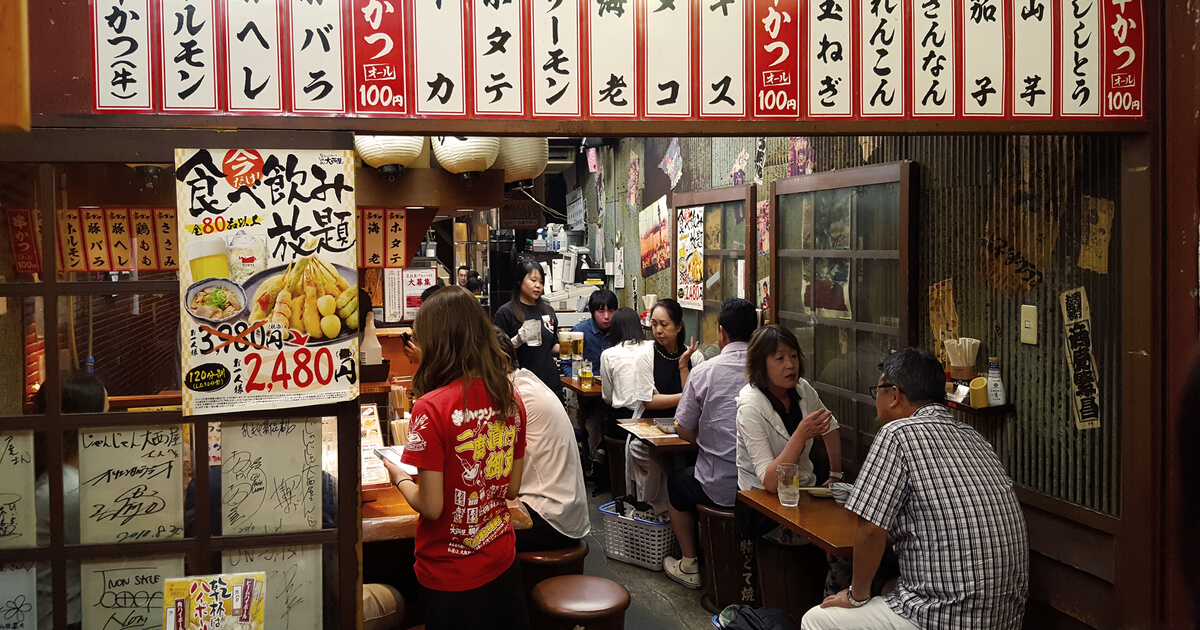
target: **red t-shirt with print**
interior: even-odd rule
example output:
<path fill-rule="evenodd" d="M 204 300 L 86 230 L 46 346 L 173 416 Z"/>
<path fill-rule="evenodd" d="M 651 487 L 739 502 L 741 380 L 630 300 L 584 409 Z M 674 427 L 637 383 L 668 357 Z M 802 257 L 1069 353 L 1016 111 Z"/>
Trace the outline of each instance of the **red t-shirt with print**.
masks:
<path fill-rule="evenodd" d="M 493 405 L 482 380 L 473 378 L 464 404 L 464 381 L 460 379 L 421 397 L 413 407 L 402 461 L 420 469 L 443 472 L 443 512 L 438 520 L 418 519 L 415 543 L 415 573 L 423 587 L 443 591 L 465 591 L 485 585 L 506 571 L 515 559 L 515 537 L 505 497 L 514 463 L 524 456 L 526 411 L 518 398 L 518 415 L 505 419 Z"/>

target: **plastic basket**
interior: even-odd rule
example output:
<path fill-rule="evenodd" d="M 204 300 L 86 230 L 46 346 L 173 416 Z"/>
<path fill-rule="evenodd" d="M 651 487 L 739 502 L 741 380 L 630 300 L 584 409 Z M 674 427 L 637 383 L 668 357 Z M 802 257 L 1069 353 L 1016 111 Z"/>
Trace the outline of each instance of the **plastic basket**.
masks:
<path fill-rule="evenodd" d="M 604 519 L 605 545 L 607 557 L 655 571 L 663 571 L 663 560 L 677 548 L 675 536 L 669 521 L 659 523 L 618 515 L 614 509 L 615 501 L 602 505 L 599 509 Z"/>

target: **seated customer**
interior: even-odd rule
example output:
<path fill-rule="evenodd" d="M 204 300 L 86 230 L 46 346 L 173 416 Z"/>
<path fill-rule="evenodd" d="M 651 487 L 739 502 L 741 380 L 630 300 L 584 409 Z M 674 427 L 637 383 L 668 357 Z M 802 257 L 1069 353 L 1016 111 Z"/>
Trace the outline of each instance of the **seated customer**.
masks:
<path fill-rule="evenodd" d="M 576 545 L 590 530 L 585 483 L 570 421 L 560 400 L 530 370 L 517 367 L 516 350 L 502 329 L 494 327 L 501 348 L 511 360 L 510 377 L 514 388 L 524 404 L 527 418 L 525 464 L 518 496 L 530 514 L 533 524 L 531 529 L 516 531 L 516 552 L 556 550 Z"/>
<path fill-rule="evenodd" d="M 572 332 L 582 332 L 584 341 L 583 358 L 591 362 L 594 370 L 600 370 L 602 353 L 610 347 L 610 329 L 613 316 L 618 307 L 617 297 L 611 290 L 601 289 L 592 293 L 588 301 L 588 307 L 591 317 L 578 323 L 572 328 Z M 580 423 L 587 433 L 587 454 L 593 460 L 598 459 L 597 452 L 602 443 L 607 408 L 594 399 L 580 397 L 579 402 L 579 413 Z"/>
<path fill-rule="evenodd" d="M 1011 481 L 991 445 L 975 429 L 957 421 L 945 406 L 944 368 L 929 350 L 911 348 L 892 354 L 880 366 L 882 374 L 871 390 L 881 425 L 845 507 L 859 516 L 853 554 L 853 579 L 851 587 L 826 598 L 822 604 L 807 611 L 802 621 L 803 629 L 972 628 L 1015 630 L 1022 626 L 1029 581 L 1026 524 Z M 899 560 L 900 576 L 895 591 L 885 596 L 871 597 L 870 587 L 889 539 Z"/>
<path fill-rule="evenodd" d="M 669 487 L 671 524 L 680 546 L 681 558 L 668 557 L 664 561 L 664 569 L 670 578 L 690 588 L 697 589 L 703 584 L 697 560 L 695 513 L 698 505 L 733 507 L 737 494 L 736 441 L 736 395 L 745 381 L 745 360 L 747 344 L 757 325 L 757 316 L 753 305 L 742 299 L 732 298 L 725 301 L 718 316 L 718 342 L 721 354 L 694 367 L 684 387 L 676 413 L 679 436 L 699 447 L 695 466 L 683 468 L 670 477 Z"/>
<path fill-rule="evenodd" d="M 805 360 L 797 339 L 791 331 L 779 325 L 767 325 L 757 330 L 751 339 L 746 357 L 746 375 L 749 382 L 740 392 L 737 399 L 737 450 L 738 486 L 740 490 L 764 489 L 773 494 L 777 493 L 776 468 L 782 464 L 797 464 L 800 470 L 799 483 L 801 487 L 815 486 L 818 482 L 810 455 L 814 441 L 818 436 L 822 439 L 829 457 L 831 472 L 824 485 L 842 478 L 841 447 L 837 421 L 823 405 L 817 393 L 803 376 Z M 825 594 L 832 594 L 849 583 L 849 562 L 826 553 L 829 570 L 826 575 Z M 752 536 L 764 533 L 769 540 L 790 545 L 807 545 L 808 541 L 764 518 L 760 518 L 762 526 L 744 534 Z"/>
<path fill-rule="evenodd" d="M 776 470 L 779 464 L 797 464 L 800 469 L 800 487 L 817 485 L 810 454 L 815 437 L 821 437 L 829 456 L 831 475 L 824 483 L 842 478 L 841 466 L 842 460 L 837 420 L 824 407 L 817 393 L 803 376 L 805 360 L 797 339 L 791 331 L 772 323 L 757 330 L 751 339 L 746 357 L 746 374 L 749 382 L 739 393 L 737 400 L 737 450 L 738 484 L 740 490 L 763 489 L 776 494 Z"/>

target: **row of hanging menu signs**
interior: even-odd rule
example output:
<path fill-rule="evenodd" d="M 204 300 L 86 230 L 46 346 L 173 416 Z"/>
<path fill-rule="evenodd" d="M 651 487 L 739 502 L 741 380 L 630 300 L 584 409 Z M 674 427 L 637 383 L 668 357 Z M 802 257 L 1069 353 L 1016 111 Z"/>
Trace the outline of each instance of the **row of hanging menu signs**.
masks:
<path fill-rule="evenodd" d="M 333 116 L 356 115 L 436 118 L 700 120 L 1143 118 L 1146 41 L 1143 0 L 557 0 L 530 2 L 515 0 L 92 0 L 94 112 Z"/>

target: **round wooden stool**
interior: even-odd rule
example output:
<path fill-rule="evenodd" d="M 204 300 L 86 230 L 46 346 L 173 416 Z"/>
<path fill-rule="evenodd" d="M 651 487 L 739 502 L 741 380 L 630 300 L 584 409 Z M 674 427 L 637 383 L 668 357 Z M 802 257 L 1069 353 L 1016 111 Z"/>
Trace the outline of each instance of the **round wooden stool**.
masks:
<path fill-rule="evenodd" d="M 544 580 L 561 575 L 582 574 L 584 570 L 584 562 L 589 551 L 589 547 L 586 541 L 581 539 L 577 545 L 560 550 L 523 552 L 517 554 L 521 569 L 523 582 L 525 589 L 526 599 L 532 603 L 531 594 L 534 586 Z"/>
<path fill-rule="evenodd" d="M 533 589 L 532 598 L 539 617 L 542 622 L 539 627 L 548 630 L 571 630 L 577 626 L 582 626 L 589 630 L 623 630 L 625 612 L 630 604 L 630 596 L 625 587 L 608 579 L 587 575 L 565 575 L 550 578 L 539 583 Z"/>

